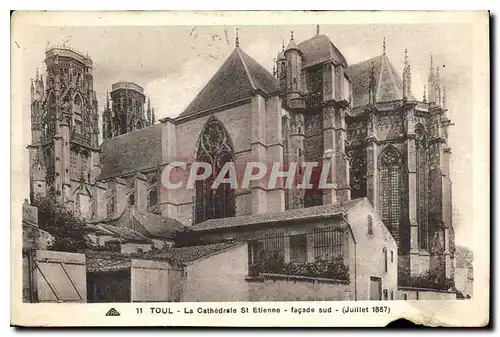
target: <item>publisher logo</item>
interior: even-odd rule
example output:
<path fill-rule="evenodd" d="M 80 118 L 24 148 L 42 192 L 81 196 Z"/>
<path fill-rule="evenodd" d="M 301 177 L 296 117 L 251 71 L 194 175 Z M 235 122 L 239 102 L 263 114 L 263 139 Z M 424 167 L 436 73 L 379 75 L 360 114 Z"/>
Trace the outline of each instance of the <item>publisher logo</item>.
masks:
<path fill-rule="evenodd" d="M 106 316 L 120 316 L 120 314 L 115 308 L 111 308 L 105 315 Z"/>

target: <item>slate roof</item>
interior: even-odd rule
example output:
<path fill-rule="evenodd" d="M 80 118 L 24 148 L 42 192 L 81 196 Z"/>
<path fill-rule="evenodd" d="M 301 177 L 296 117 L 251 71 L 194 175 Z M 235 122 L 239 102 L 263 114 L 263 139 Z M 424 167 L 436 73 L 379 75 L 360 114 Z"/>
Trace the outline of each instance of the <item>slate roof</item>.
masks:
<path fill-rule="evenodd" d="M 183 112 L 178 116 L 181 117 L 216 108 L 221 106 L 239 101 L 253 96 L 256 90 L 260 91 L 265 95 L 276 93 L 279 91 L 279 84 L 272 74 L 237 46 L 216 73 Z"/>
<path fill-rule="evenodd" d="M 336 62 L 342 64 L 347 68 L 347 62 L 345 58 L 335 45 L 334 45 L 327 35 L 317 35 L 309 39 L 300 43 L 298 47 L 303 54 L 303 68 L 309 67 L 332 59 Z"/>
<path fill-rule="evenodd" d="M 104 140 L 100 147 L 101 153 L 100 158 L 102 169 L 98 180 L 103 180 L 115 177 L 142 171 L 156 167 L 161 164 L 162 154 L 162 141 L 161 143 L 162 127 L 161 123 L 152 126 L 112 138 Z"/>
<path fill-rule="evenodd" d="M 189 228 L 194 231 L 201 231 L 244 226 L 275 223 L 280 222 L 290 221 L 311 219 L 328 217 L 338 215 L 343 215 L 350 209 L 365 199 L 361 198 L 329 205 L 325 205 L 298 209 L 288 210 L 284 212 L 274 213 L 266 213 L 242 216 L 208 220 L 192 226 Z"/>
<path fill-rule="evenodd" d="M 387 55 L 384 54 L 356 64 L 352 65 L 348 68 L 348 74 L 352 81 L 353 95 L 353 107 L 357 107 L 367 105 L 369 100 L 369 89 L 372 65 L 374 69 L 374 73 L 376 93 L 376 102 L 382 102 L 400 100 L 402 99 L 402 79 L 391 63 Z M 414 100 L 413 95 L 408 99 Z"/>
<path fill-rule="evenodd" d="M 174 238 L 175 234 L 185 228 L 180 222 L 174 219 L 151 213 L 142 212 L 135 208 L 130 206 L 125 208 L 121 215 L 119 217 L 108 222 L 109 225 L 126 228 L 136 231 L 149 238 L 166 238 L 170 239 Z"/>
<path fill-rule="evenodd" d="M 194 261 L 204 257 L 210 256 L 222 251 L 244 244 L 240 242 L 225 243 L 220 243 L 204 245 L 192 246 L 176 248 L 166 248 L 159 252 L 151 252 L 145 253 L 145 257 L 148 257 L 156 259 L 164 259 L 176 263 L 184 263 Z"/>

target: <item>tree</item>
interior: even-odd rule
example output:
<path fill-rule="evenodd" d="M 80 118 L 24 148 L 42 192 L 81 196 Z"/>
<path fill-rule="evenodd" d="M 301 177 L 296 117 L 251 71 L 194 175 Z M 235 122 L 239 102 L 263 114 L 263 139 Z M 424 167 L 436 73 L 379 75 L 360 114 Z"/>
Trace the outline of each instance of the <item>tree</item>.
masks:
<path fill-rule="evenodd" d="M 33 203 L 38 209 L 38 220 L 40 228 L 50 233 L 54 238 L 49 248 L 51 250 L 74 252 L 90 247 L 90 241 L 86 235 L 86 225 L 84 220 L 77 216 L 60 201 L 52 196 L 47 197 L 37 197 Z"/>

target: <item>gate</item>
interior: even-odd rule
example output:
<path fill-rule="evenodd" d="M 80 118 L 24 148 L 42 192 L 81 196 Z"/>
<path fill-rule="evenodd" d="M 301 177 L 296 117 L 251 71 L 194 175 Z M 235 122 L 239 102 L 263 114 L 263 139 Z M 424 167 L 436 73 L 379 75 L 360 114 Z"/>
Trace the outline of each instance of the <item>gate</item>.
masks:
<path fill-rule="evenodd" d="M 180 300 L 180 271 L 175 269 L 166 261 L 159 261 L 132 259 L 131 264 L 131 302 L 171 302 Z"/>
<path fill-rule="evenodd" d="M 26 250 L 23 259 L 24 268 L 25 270 L 23 282 L 28 293 L 24 300 L 31 302 L 87 302 L 86 285 L 86 260 L 84 254 L 39 250 Z"/>

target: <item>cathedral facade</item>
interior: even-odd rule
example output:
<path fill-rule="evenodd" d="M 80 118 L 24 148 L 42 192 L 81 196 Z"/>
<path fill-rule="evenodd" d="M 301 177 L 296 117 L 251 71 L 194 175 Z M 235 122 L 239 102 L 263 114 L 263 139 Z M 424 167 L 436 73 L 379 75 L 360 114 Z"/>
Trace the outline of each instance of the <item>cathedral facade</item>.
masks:
<path fill-rule="evenodd" d="M 32 86 L 32 144 L 30 148 L 30 183 L 32 195 L 53 192 L 91 222 L 118 218 L 129 208 L 179 222 L 188 228 L 201 228 L 214 219 L 238 219 L 264 214 L 283 214 L 304 208 L 343 204 L 353 199 L 366 198 L 397 243 L 398 269 L 400 275 L 417 275 L 436 269 L 448 277 L 453 277 L 454 234 L 451 219 L 451 183 L 449 175 L 450 149 L 447 144 L 447 131 L 450 121 L 447 117 L 445 89 L 440 85 L 439 70 L 431 63 L 426 95 L 419 101 L 411 94 L 411 65 L 406 57 L 402 78 L 391 64 L 384 47 L 381 55 L 351 66 L 332 41 L 318 32 L 314 37 L 297 44 L 292 34 L 289 43 L 278 52 L 273 74 L 244 52 L 237 40 L 235 49 L 186 109 L 175 118 L 164 118 L 157 125 L 149 103 L 144 116 L 146 98 L 141 87 L 129 82 L 116 83 L 111 93 L 112 107 L 107 106 L 103 115 L 103 143 L 98 145 L 98 123 L 97 104 L 92 86 L 92 60 L 66 47 L 47 50 L 47 73 L 46 84 L 38 74 Z M 262 181 L 252 181 L 249 188 L 233 190 L 225 183 L 212 191 L 210 184 L 227 161 L 243 168 L 247 162 L 280 163 L 285 167 L 296 162 L 299 167 L 296 182 L 290 189 L 281 184 L 271 188 Z M 212 175 L 191 189 L 170 190 L 160 185 L 162 170 L 172 162 L 207 162 L 213 167 Z M 296 187 L 303 173 L 301 164 L 309 162 L 328 163 L 334 188 L 302 190 Z"/>

